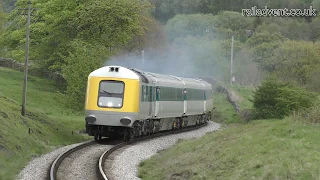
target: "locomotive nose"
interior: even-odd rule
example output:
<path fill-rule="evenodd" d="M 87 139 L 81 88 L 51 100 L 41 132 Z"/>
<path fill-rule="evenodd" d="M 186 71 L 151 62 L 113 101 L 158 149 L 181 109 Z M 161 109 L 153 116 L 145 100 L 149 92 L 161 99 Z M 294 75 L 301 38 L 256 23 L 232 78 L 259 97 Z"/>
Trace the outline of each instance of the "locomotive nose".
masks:
<path fill-rule="evenodd" d="M 92 115 L 90 115 L 90 116 L 85 118 L 86 122 L 88 123 L 92 123 L 96 121 L 96 117 Z"/>

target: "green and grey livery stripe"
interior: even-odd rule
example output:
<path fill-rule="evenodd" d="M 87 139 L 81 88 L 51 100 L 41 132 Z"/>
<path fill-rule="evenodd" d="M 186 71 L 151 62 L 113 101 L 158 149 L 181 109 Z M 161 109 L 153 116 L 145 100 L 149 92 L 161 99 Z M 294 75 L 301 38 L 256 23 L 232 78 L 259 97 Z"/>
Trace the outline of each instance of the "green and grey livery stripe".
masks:
<path fill-rule="evenodd" d="M 181 88 L 159 86 L 160 90 L 160 96 L 157 94 L 155 86 L 151 86 L 143 85 L 141 87 L 141 99 L 140 97 L 141 102 L 153 102 L 157 100 L 158 101 L 182 101 L 186 100 L 189 101 L 199 101 L 207 100 L 211 98 L 211 94 L 205 95 L 210 92 L 205 90 L 195 89 L 187 89 L 187 97 L 186 97 L 181 93 L 185 90 Z"/>

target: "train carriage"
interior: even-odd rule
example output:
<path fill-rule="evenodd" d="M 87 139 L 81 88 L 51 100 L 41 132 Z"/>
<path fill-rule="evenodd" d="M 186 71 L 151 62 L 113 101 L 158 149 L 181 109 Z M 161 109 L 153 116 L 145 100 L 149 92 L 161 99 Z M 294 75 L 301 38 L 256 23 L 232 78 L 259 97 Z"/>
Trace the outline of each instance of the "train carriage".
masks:
<path fill-rule="evenodd" d="M 94 136 L 97 141 L 102 137 L 122 137 L 126 140 L 134 137 L 165 130 L 180 129 L 186 126 L 196 125 L 202 123 L 211 118 L 212 100 L 212 88 L 210 84 L 200 79 L 182 78 L 173 76 L 147 72 L 135 69 L 131 69 L 119 66 L 106 66 L 89 73 L 86 97 L 86 130 L 89 135 Z"/>

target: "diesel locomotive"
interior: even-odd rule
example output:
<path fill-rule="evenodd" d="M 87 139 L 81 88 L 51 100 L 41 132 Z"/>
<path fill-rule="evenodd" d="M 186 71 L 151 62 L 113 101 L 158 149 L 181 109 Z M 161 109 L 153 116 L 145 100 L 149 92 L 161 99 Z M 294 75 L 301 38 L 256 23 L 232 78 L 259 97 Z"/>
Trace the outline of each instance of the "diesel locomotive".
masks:
<path fill-rule="evenodd" d="M 85 106 L 86 114 L 85 120 L 86 124 L 86 132 L 96 140 L 106 137 L 113 138 L 122 138 L 126 141 L 138 136 L 149 135 L 160 131 L 173 130 L 178 130 L 188 126 L 193 126 L 202 124 L 211 119 L 211 111 L 213 107 L 213 92 L 211 84 L 201 79 L 185 78 L 142 71 L 135 69 L 118 66 L 106 66 L 96 70 L 89 74 L 87 86 Z"/>

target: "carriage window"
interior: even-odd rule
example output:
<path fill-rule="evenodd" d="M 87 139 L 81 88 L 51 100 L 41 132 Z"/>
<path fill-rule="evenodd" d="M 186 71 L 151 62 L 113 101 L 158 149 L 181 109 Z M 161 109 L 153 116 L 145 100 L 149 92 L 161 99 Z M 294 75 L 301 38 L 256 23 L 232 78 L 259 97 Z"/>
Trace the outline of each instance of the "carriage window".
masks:
<path fill-rule="evenodd" d="M 120 81 L 101 81 L 100 84 L 98 96 L 98 105 L 99 107 L 114 108 L 120 108 L 123 106 L 124 88 L 124 83 Z"/>

